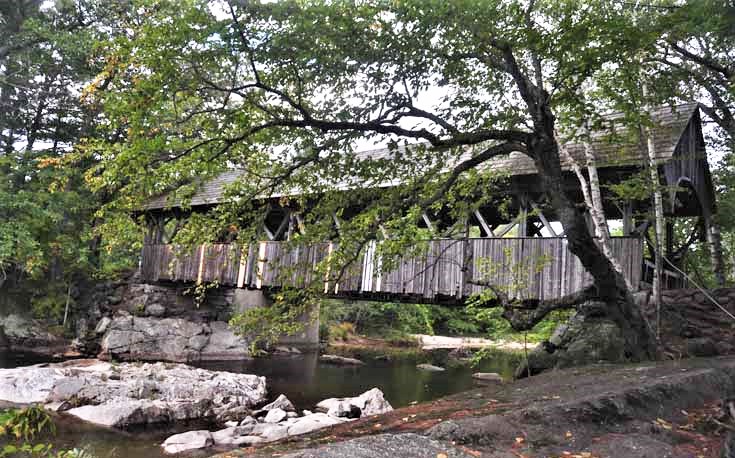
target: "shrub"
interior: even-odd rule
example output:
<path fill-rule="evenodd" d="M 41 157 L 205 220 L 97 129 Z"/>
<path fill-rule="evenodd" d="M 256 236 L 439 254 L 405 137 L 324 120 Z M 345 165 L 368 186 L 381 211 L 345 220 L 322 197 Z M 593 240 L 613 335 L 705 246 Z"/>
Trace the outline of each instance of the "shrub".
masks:
<path fill-rule="evenodd" d="M 331 341 L 345 341 L 356 334 L 354 324 L 347 322 L 343 322 L 341 323 L 330 325 L 328 334 Z"/>
<path fill-rule="evenodd" d="M 396 347 L 411 348 L 417 348 L 421 345 L 419 339 L 409 334 L 403 333 L 399 331 L 393 331 L 386 336 L 386 341 L 391 345 Z"/>

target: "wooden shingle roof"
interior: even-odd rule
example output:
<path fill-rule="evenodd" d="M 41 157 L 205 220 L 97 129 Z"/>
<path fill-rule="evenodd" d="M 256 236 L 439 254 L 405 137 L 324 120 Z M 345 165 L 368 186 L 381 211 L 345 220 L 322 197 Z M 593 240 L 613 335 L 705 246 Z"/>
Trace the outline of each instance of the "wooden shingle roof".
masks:
<path fill-rule="evenodd" d="M 614 114 L 607 117 L 605 129 L 593 133 L 591 145 L 599 168 L 610 168 L 643 164 L 646 160 L 647 154 L 641 142 L 635 141 L 635 136 L 628 135 L 620 122 L 621 115 Z M 678 105 L 672 108 L 668 106 L 660 107 L 652 113 L 654 138 L 657 158 L 660 163 L 665 163 L 672 158 L 684 131 L 697 110 L 697 103 Z M 243 170 L 228 170 L 214 178 L 203 183 L 191 198 L 188 205 L 192 207 L 217 204 L 223 200 L 226 188 L 246 174 Z M 485 168 L 514 176 L 537 174 L 537 170 L 532 160 L 520 152 L 515 152 L 506 156 L 498 157 L 484 164 Z M 148 201 L 144 208 L 150 210 L 181 206 L 180 201 L 170 198 L 166 193 Z M 386 148 L 357 152 L 357 157 L 362 160 L 391 159 L 396 152 Z M 583 144 L 565 144 L 567 151 L 582 165 L 586 163 Z M 470 147 L 458 160 L 471 157 L 474 152 Z M 562 168 L 570 171 L 571 165 L 562 158 Z"/>

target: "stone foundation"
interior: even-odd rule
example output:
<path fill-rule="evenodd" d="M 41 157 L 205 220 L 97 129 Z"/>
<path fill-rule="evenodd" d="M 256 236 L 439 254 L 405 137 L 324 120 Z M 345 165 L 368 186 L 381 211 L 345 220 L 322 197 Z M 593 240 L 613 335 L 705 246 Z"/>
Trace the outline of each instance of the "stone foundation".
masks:
<path fill-rule="evenodd" d="M 204 301 L 197 305 L 187 288 L 175 285 L 132 284 L 127 289 L 114 310 L 98 321 L 90 340 L 99 342 L 99 358 L 120 360 L 160 360 L 180 362 L 193 362 L 207 360 L 236 360 L 248 357 L 248 341 L 234 334 L 227 324 L 232 315 L 254 307 L 267 307 L 271 303 L 264 291 L 227 288 L 208 290 Z M 306 350 L 318 348 L 318 321 L 304 316 L 305 330 L 295 336 L 286 336 L 277 344 L 291 346 Z"/>

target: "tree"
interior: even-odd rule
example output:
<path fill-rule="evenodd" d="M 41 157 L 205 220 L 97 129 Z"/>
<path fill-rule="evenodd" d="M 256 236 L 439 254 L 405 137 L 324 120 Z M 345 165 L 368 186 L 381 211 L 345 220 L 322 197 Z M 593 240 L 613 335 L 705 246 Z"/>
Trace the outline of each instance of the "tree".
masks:
<path fill-rule="evenodd" d="M 244 168 L 247 178 L 230 191 L 238 203 L 220 210 L 214 217 L 221 223 L 240 225 L 233 207 L 247 207 L 254 198 L 286 189 L 306 189 L 321 198 L 310 206 L 307 222 L 312 224 L 301 241 L 323 239 L 331 228 L 320 219 L 354 199 L 336 191 L 342 186 L 369 187 L 369 183 L 400 182 L 398 186 L 364 200 L 361 211 L 340 227 L 340 248 L 333 259 L 346 265 L 381 228 L 387 228 L 395 245 L 415 242 L 417 222 L 423 212 L 447 207 L 461 215 L 469 204 L 457 198 L 484 175 L 482 166 L 495 157 L 520 152 L 534 161 L 548 205 L 553 207 L 565 231 L 570 248 L 594 278 L 595 287 L 560 303 L 540 305 L 541 313 L 563 305 L 572 306 L 593 296 L 607 303 L 607 315 L 619 325 L 626 342 L 626 353 L 633 359 L 651 358 L 655 353 L 654 340 L 623 279 L 589 234 L 583 204 L 563 188 L 558 129 L 579 107 L 579 87 L 609 66 L 632 66 L 641 46 L 651 41 L 617 5 L 589 5 L 574 1 L 464 1 L 451 2 L 347 3 L 318 2 L 265 4 L 232 2 L 216 6 L 191 1 L 186 7 L 159 2 L 143 5 L 145 20 L 133 31 L 131 39 L 111 42 L 108 61 L 112 78 L 105 91 L 89 88 L 105 107 L 111 128 L 128 132 L 125 144 L 98 144 L 106 159 L 99 184 L 113 183 L 123 199 L 143 198 L 192 179 L 211 176 L 231 164 Z M 386 142 L 394 149 L 391 159 L 355 160 L 356 141 Z M 369 191 L 354 192 L 364 199 Z"/>
<path fill-rule="evenodd" d="M 677 7 L 669 7 L 666 14 L 661 15 L 658 26 L 661 33 L 657 41 L 657 51 L 651 59 L 662 65 L 660 78 L 681 97 L 701 101 L 700 106 L 702 110 L 716 126 L 715 135 L 710 139 L 716 147 L 722 150 L 725 156 L 717 175 L 722 177 L 722 181 L 727 182 L 727 176 L 732 174 L 732 157 L 735 153 L 735 3 L 725 0 L 707 0 L 703 1 L 689 1 Z M 724 224 L 725 230 L 731 230 L 728 220 L 712 222 L 707 235 L 710 244 L 711 266 L 717 286 L 723 286 L 726 280 L 719 226 Z M 727 205 L 729 194 L 725 191 L 720 200 Z M 733 238 L 731 233 L 726 238 Z"/>
<path fill-rule="evenodd" d="M 95 43 L 102 37 L 104 20 L 114 18 L 114 10 L 87 1 L 61 2 L 50 5 L 38 1 L 16 0 L 0 4 L 0 188 L 0 286 L 3 292 L 21 290 L 34 296 L 37 311 L 46 316 L 59 317 L 73 287 L 100 271 L 105 258 L 95 226 L 94 214 L 101 202 L 86 188 L 84 172 L 97 162 L 95 157 L 76 148 L 83 137 L 95 136 L 98 108 L 83 104 L 79 96 L 84 86 L 101 70 L 100 61 L 95 58 Z"/>

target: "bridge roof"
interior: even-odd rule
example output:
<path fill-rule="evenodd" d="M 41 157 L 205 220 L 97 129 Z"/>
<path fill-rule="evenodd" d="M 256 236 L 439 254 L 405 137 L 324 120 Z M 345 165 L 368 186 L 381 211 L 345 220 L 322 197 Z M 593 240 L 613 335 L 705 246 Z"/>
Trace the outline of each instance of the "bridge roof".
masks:
<path fill-rule="evenodd" d="M 605 128 L 592 133 L 591 145 L 599 168 L 623 168 L 633 166 L 639 166 L 645 162 L 647 157 L 645 146 L 621 126 L 622 115 L 616 113 L 605 117 Z M 652 114 L 656 155 L 659 163 L 666 163 L 672 159 L 685 131 L 698 109 L 696 102 L 673 107 L 663 106 L 655 110 Z M 203 182 L 188 202 L 190 207 L 213 205 L 223 201 L 227 187 L 245 176 L 246 172 L 240 169 L 226 170 L 214 178 Z M 514 152 L 508 155 L 494 158 L 483 165 L 487 169 L 513 176 L 534 175 L 538 172 L 532 160 L 520 152 Z M 161 209 L 181 206 L 181 200 L 169 198 L 169 194 L 163 194 L 149 200 L 144 207 L 147 210 Z M 387 148 L 381 148 L 356 153 L 361 160 L 392 159 L 396 152 Z M 569 143 L 564 145 L 571 156 L 581 164 L 586 164 L 583 144 Z M 458 158 L 458 162 L 471 157 L 483 146 L 470 147 Z M 562 158 L 562 169 L 571 171 L 571 162 Z M 400 155 L 408 148 L 398 149 Z M 350 186 L 337 186 L 347 188 Z"/>

